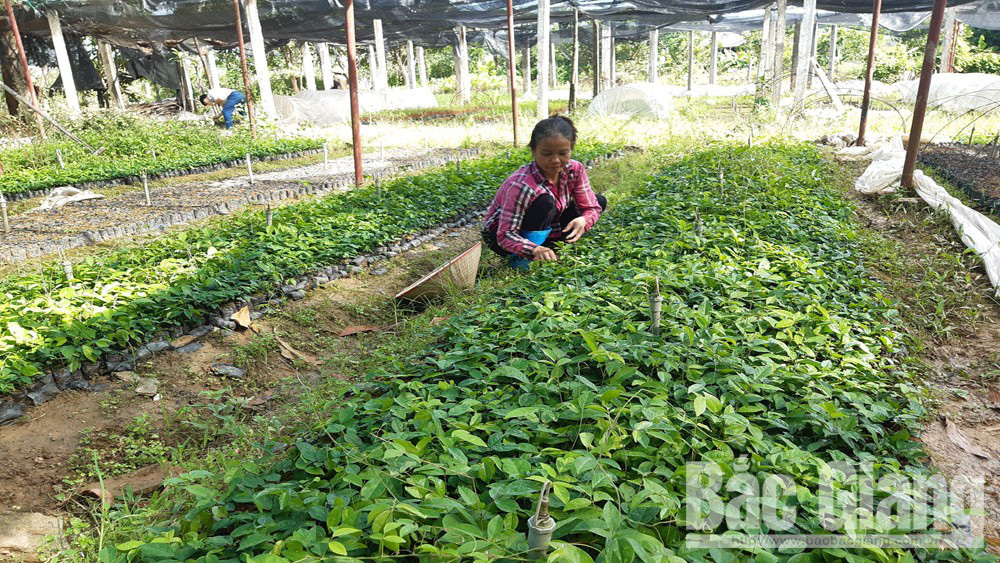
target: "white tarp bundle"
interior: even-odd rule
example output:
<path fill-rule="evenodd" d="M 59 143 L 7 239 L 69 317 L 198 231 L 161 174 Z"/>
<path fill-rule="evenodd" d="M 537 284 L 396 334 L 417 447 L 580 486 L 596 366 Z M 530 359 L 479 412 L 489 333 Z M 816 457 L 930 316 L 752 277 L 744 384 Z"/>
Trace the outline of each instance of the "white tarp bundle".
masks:
<path fill-rule="evenodd" d="M 900 138 L 896 136 L 886 145 L 871 152 L 872 161 L 861 176 L 855 180 L 855 189 L 864 194 L 880 194 L 893 192 L 900 181 L 906 153 Z"/>
<path fill-rule="evenodd" d="M 319 126 L 331 126 L 350 121 L 350 99 L 348 90 L 335 89 L 318 91 L 305 91 L 292 96 L 274 95 L 276 108 L 281 120 L 293 123 L 308 123 Z M 397 109 L 420 108 L 431 108 L 438 107 L 437 101 L 429 87 L 410 89 L 402 88 L 383 91 L 359 91 L 359 109 L 362 114 Z"/>
<path fill-rule="evenodd" d="M 673 97 L 681 91 L 679 86 L 661 85 L 642 83 L 611 88 L 602 92 L 590 102 L 589 114 L 595 116 L 608 116 L 662 118 L 668 115 L 673 105 Z"/>
<path fill-rule="evenodd" d="M 54 188 L 45 198 L 37 209 L 39 211 L 45 211 L 59 208 L 68 204 L 83 201 L 94 199 L 101 199 L 105 197 L 104 195 L 71 187 Z"/>
<path fill-rule="evenodd" d="M 996 75 L 979 73 L 962 74 L 958 73 L 937 73 L 932 76 L 928 99 L 928 108 L 958 113 L 970 111 L 983 112 L 1000 108 L 1000 76 Z M 910 80 L 894 84 L 903 97 L 904 101 L 911 104 L 915 102 L 918 80 Z"/>
<path fill-rule="evenodd" d="M 989 279 L 996 292 L 997 297 L 1000 297 L 1000 225 L 977 211 L 968 207 L 923 173 L 918 170 L 914 172 L 915 192 L 932 208 L 947 213 L 952 223 L 965 245 L 974 251 L 983 261 Z M 862 176 L 856 180 L 855 187 L 858 191 L 868 194 L 890 193 L 896 190 L 902 175 L 903 161 L 905 154 L 899 137 L 894 137 L 889 144 L 872 152 L 873 160 Z"/>

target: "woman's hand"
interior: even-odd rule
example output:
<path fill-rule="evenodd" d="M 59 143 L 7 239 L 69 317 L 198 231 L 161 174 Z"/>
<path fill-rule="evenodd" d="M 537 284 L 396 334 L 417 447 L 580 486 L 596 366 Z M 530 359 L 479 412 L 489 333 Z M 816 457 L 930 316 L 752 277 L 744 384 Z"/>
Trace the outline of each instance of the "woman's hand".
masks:
<path fill-rule="evenodd" d="M 550 248 L 540 245 L 539 245 L 532 249 L 532 254 L 535 260 L 540 260 L 544 261 L 549 260 L 558 260 L 556 253 Z"/>
<path fill-rule="evenodd" d="M 569 243 L 573 243 L 579 240 L 585 232 L 586 228 L 586 221 L 584 217 L 577 217 L 568 223 L 562 231 L 567 234 L 565 240 Z"/>

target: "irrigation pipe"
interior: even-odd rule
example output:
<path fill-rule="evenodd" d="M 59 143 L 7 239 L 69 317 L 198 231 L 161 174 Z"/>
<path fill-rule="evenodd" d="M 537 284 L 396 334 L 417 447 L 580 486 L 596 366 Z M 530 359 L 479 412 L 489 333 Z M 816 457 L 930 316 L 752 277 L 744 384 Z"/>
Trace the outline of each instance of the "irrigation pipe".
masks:
<path fill-rule="evenodd" d="M 0 86 L 8 93 L 27 106 L 58 129 L 58 130 L 89 150 L 96 155 L 100 151 L 94 148 L 78 137 L 73 134 L 58 123 L 43 111 L 34 106 L 23 97 L 4 83 L 0 81 Z"/>

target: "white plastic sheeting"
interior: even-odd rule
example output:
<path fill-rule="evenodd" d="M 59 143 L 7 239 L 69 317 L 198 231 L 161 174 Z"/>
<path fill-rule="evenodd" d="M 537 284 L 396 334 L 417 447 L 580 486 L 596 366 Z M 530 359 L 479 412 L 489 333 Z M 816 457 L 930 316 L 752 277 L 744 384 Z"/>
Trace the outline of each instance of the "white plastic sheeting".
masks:
<path fill-rule="evenodd" d="M 967 247 L 971 249 L 982 259 L 989 279 L 995 290 L 996 297 L 1000 297 L 1000 225 L 981 213 L 965 205 L 933 180 L 918 170 L 914 172 L 914 185 L 916 193 L 932 208 L 947 213 L 954 227 Z M 886 193 L 895 192 L 902 174 L 904 151 L 899 137 L 894 137 L 889 144 L 871 152 L 873 161 L 855 184 L 856 190 L 867 194 Z"/>
<path fill-rule="evenodd" d="M 275 95 L 275 104 L 280 120 L 292 123 L 308 123 L 319 126 L 330 126 L 351 121 L 349 90 L 330 90 L 301 92 L 293 96 Z M 359 91 L 359 108 L 362 114 L 398 109 L 438 108 L 437 100 L 429 88 L 417 88 L 413 89 L 389 89 L 381 92 Z"/>
<path fill-rule="evenodd" d="M 86 191 L 71 187 L 62 187 L 54 189 L 45 197 L 40 205 L 37 209 L 39 211 L 45 211 L 59 208 L 72 203 L 95 199 L 101 199 L 105 197 L 104 195 L 90 191 Z"/>
<path fill-rule="evenodd" d="M 591 101 L 588 111 L 590 115 L 599 116 L 639 117 L 660 119 L 668 115 L 673 106 L 673 97 L 681 90 L 676 86 L 649 84 L 634 84 L 607 89 Z"/>
<path fill-rule="evenodd" d="M 893 192 L 900 181 L 906 153 L 899 136 L 892 138 L 888 144 L 877 149 L 873 149 L 871 153 L 872 162 L 855 182 L 855 190 L 867 195 L 889 193 Z"/>
<path fill-rule="evenodd" d="M 936 73 L 931 80 L 928 102 L 929 108 L 959 113 L 970 111 L 981 112 L 1000 107 L 1000 76 L 980 73 L 963 74 L 957 73 Z M 906 102 L 912 104 L 915 100 L 918 80 L 910 80 L 894 84 Z"/>

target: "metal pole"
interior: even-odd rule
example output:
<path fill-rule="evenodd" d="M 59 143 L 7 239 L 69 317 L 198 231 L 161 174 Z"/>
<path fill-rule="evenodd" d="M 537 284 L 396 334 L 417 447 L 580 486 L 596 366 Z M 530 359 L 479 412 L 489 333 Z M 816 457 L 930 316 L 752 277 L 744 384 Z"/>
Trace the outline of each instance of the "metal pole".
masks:
<path fill-rule="evenodd" d="M 256 138 L 257 132 L 256 123 L 252 100 L 250 82 L 247 63 L 245 47 L 242 29 L 242 21 L 239 0 L 233 0 L 235 12 L 237 37 L 246 97 L 246 102 L 252 137 Z"/>
<path fill-rule="evenodd" d="M 876 48 L 878 33 L 878 24 L 881 8 L 881 0 L 873 0 L 873 6 L 869 48 L 862 103 L 858 137 L 856 142 L 856 146 L 863 146 L 865 142 L 865 134 L 870 103 L 870 95 L 874 69 L 875 52 Z"/>
<path fill-rule="evenodd" d="M 12 32 L 14 36 L 19 58 L 23 68 L 32 108 L 38 108 L 38 103 L 23 44 L 20 34 L 19 29 L 12 7 L 10 0 L 5 0 L 6 8 Z M 45 139 L 45 133 L 41 118 L 36 113 L 36 118 L 41 136 Z"/>
<path fill-rule="evenodd" d="M 517 147 L 519 143 L 519 137 L 518 104 L 517 97 L 515 61 L 516 53 L 515 48 L 514 25 L 514 18 L 512 0 L 507 0 L 508 56 L 508 73 L 509 85 L 512 107 L 513 133 L 513 146 Z"/>
<path fill-rule="evenodd" d="M 902 185 L 906 188 L 913 188 L 913 175 L 920 144 L 923 123 L 926 111 L 931 80 L 935 69 L 937 51 L 945 8 L 947 7 L 947 0 L 935 0 L 930 22 L 922 67 L 917 91 L 913 116 L 907 144 L 907 148 L 902 177 Z"/>
<path fill-rule="evenodd" d="M 347 38 L 348 77 L 350 92 L 351 115 L 352 125 L 352 140 L 355 176 L 355 185 L 360 188 L 363 184 L 362 151 L 360 129 L 360 120 L 358 98 L 358 84 L 355 31 L 354 8 L 353 0 L 345 0 L 345 23 Z"/>

